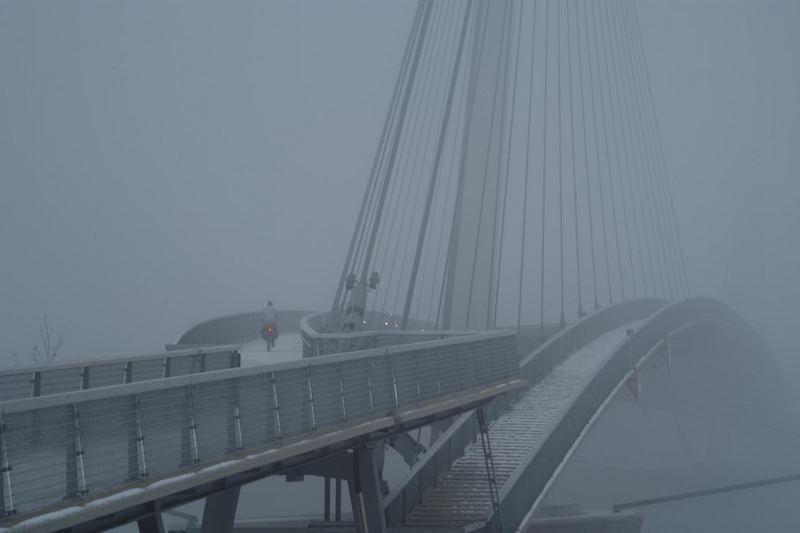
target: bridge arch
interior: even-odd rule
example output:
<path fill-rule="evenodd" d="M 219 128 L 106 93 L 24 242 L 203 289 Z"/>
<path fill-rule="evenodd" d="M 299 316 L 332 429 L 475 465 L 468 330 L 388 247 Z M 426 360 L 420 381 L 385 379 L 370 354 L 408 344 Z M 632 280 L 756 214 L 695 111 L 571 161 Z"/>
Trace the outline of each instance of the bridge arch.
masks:
<path fill-rule="evenodd" d="M 694 330 L 715 330 L 745 348 L 749 353 L 758 358 L 758 366 L 763 373 L 762 379 L 776 382 L 780 380 L 770 349 L 754 329 L 728 306 L 710 298 L 689 298 L 663 307 L 636 327 L 632 327 L 625 343 L 618 347 L 581 393 L 564 412 L 540 447 L 534 449 L 506 483 L 500 493 L 505 530 L 515 530 L 532 517 L 581 444 L 612 403 L 626 388 L 626 384 L 636 384 L 640 372 L 656 357 L 667 357 L 673 339 L 690 337 Z M 487 515 L 487 531 L 497 531 L 501 528 L 499 518 L 490 511 Z"/>

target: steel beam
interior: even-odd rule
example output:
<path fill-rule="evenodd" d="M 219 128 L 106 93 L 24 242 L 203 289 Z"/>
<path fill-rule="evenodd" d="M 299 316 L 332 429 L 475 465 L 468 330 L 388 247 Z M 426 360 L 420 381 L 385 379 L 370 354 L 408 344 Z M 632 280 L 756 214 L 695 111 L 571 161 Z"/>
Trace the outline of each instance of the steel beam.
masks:
<path fill-rule="evenodd" d="M 240 492 L 240 486 L 236 486 L 211 495 L 206 498 L 201 526 L 201 533 L 232 533 Z"/>
<path fill-rule="evenodd" d="M 152 514 L 148 515 L 137 520 L 137 524 L 139 533 L 166 533 L 166 529 L 164 526 L 160 509 Z"/>

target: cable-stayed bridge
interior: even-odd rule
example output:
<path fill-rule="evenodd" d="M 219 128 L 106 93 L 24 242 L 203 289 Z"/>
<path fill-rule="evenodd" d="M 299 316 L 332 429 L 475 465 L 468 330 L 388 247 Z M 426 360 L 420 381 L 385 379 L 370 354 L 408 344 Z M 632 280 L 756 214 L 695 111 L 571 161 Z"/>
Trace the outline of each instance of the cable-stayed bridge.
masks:
<path fill-rule="evenodd" d="M 544 531 L 569 525 L 542 514 L 549 499 L 565 491 L 559 484 L 605 417 L 627 394 L 655 414 L 685 400 L 693 417 L 702 412 L 732 423 L 710 433 L 719 484 L 741 481 L 719 473 L 735 460 L 726 451 L 741 427 L 783 426 L 787 417 L 769 349 L 753 330 L 726 305 L 690 294 L 635 6 L 631 1 L 541 0 L 528 2 L 443 0 L 418 3 L 374 160 L 330 309 L 299 320 L 284 362 L 254 365 L 261 315 L 249 313 L 214 319 L 191 328 L 165 353 L 0 373 L 1 526 L 14 531 L 97 531 L 136 520 L 140 531 L 164 531 L 162 512 L 200 498 L 206 501 L 200 531 L 232 531 L 241 486 L 274 474 L 325 477 L 323 529 L 342 519 L 342 496 L 350 500 L 350 530 Z M 625 512 L 598 516 L 573 514 L 575 532 L 607 524 L 637 532 L 642 518 Z M 388 487 L 384 478 L 384 442 L 410 466 L 402 479 Z M 771 471 L 754 467 L 741 474 L 767 479 Z M 628 500 L 661 496 L 636 490 Z M 331 480 L 335 480 L 336 503 L 331 513 Z M 669 491 L 689 490 L 677 482 Z"/>

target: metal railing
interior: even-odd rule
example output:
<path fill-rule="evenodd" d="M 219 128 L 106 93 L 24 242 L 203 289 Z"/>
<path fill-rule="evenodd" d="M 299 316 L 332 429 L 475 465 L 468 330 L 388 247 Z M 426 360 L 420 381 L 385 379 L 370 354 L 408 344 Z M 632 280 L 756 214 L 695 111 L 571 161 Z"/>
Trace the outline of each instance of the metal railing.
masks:
<path fill-rule="evenodd" d="M 137 382 L 239 367 L 242 361 L 238 346 L 219 346 L 203 349 L 180 350 L 157 354 L 95 359 L 60 364 L 11 369 L 0 371 L 0 402 L 22 398 L 43 396 Z"/>
<path fill-rule="evenodd" d="M 242 368 L 0 403 L 0 456 L 2 479 L 0 499 L 2 515 L 41 513 L 67 501 L 120 492 L 131 482 L 166 478 L 191 471 L 201 465 L 228 460 L 386 415 L 414 405 L 479 390 L 518 377 L 517 352 L 513 333 L 491 332 L 463 338 L 455 338 L 258 367 Z"/>
<path fill-rule="evenodd" d="M 625 324 L 645 318 L 666 305 L 666 301 L 654 299 L 642 299 L 616 304 L 599 310 L 547 339 L 519 362 L 521 373 L 532 387 L 569 355 L 604 334 Z M 416 505 L 422 502 L 425 493 L 436 485 L 439 477 L 448 471 L 455 460 L 463 454 L 466 447 L 475 439 L 478 429 L 477 420 L 474 413 L 460 415 L 410 471 L 403 482 L 387 496 L 385 507 L 387 525 L 400 526 Z M 514 399 L 516 395 L 506 395 L 491 402 L 487 409 L 488 419 L 495 419 Z"/>
<path fill-rule="evenodd" d="M 350 352 L 404 344 L 414 343 L 474 334 L 476 332 L 466 331 L 432 330 L 428 331 L 420 330 L 377 330 L 349 333 L 320 333 L 322 326 L 322 320 L 328 313 L 317 313 L 305 317 L 299 322 L 303 345 L 303 357 L 313 357 L 337 353 Z"/>
<path fill-rule="evenodd" d="M 597 338 L 626 324 L 647 318 L 667 304 L 666 300 L 646 298 L 617 303 L 607 307 L 602 308 L 549 338 L 538 348 L 520 361 L 521 372 L 531 385 L 537 382 L 559 364 L 568 356 Z"/>
<path fill-rule="evenodd" d="M 686 324 L 699 323 L 723 324 L 739 332 L 748 334 L 757 343 L 761 343 L 760 339 L 745 322 L 728 307 L 711 299 L 701 298 L 691 298 L 664 307 L 654 314 L 620 345 L 609 360 L 563 414 L 539 448 L 531 450 L 528 456 L 503 486 L 500 494 L 503 524 L 506 530 L 516 530 L 536 500 L 541 494 L 576 441 L 599 408 L 640 359 L 647 354 L 666 337 Z M 499 531 L 500 519 L 489 510 L 485 531 Z M 768 350 L 763 344 L 759 349 Z"/>

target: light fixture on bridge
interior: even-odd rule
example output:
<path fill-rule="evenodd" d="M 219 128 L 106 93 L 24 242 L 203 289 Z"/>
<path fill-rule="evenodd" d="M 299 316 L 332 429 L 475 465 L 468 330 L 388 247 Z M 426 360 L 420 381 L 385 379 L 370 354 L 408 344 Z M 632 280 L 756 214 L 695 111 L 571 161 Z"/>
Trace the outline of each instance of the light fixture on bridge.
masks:
<path fill-rule="evenodd" d="M 375 290 L 380 280 L 380 276 L 378 272 L 373 271 L 370 276 L 369 280 L 368 281 L 368 285 L 370 289 Z"/>
<path fill-rule="evenodd" d="M 355 274 L 354 273 L 350 273 L 346 278 L 345 283 L 346 281 L 346 288 L 347 290 L 351 290 L 356 287 L 357 283 L 357 279 Z"/>

